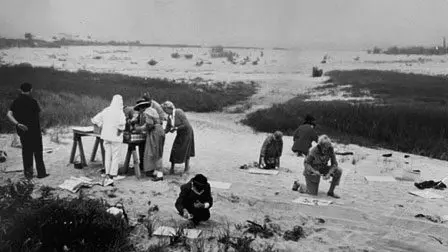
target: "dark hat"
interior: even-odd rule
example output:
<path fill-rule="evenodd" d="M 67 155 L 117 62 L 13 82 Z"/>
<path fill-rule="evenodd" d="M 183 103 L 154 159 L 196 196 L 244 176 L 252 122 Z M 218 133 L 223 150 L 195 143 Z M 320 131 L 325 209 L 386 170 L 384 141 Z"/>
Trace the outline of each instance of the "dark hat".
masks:
<path fill-rule="evenodd" d="M 22 85 L 21 83 L 20 90 L 23 92 L 30 92 L 32 88 L 32 85 L 29 83 L 23 83 Z"/>
<path fill-rule="evenodd" d="M 204 188 L 207 184 L 208 183 L 207 179 L 204 175 L 200 174 L 197 174 L 192 180 L 192 181 L 197 188 L 200 189 Z"/>
<path fill-rule="evenodd" d="M 308 114 L 305 116 L 305 122 L 304 120 L 305 125 L 306 123 L 310 124 L 315 125 L 315 120 L 316 120 L 312 115 Z"/>
<path fill-rule="evenodd" d="M 141 108 L 145 108 L 151 106 L 151 103 L 143 99 L 140 99 L 140 101 L 139 99 L 134 107 L 134 110 L 137 110 Z"/>

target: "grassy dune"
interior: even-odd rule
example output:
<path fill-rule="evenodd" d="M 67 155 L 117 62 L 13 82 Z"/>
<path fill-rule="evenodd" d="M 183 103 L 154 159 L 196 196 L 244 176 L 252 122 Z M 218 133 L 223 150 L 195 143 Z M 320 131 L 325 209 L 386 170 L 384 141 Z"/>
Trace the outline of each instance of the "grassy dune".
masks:
<path fill-rule="evenodd" d="M 365 95 L 361 90 L 368 89 L 373 96 L 377 98 L 376 103 L 371 104 L 340 102 L 305 102 L 303 97 L 294 98 L 284 104 L 279 104 L 267 109 L 255 112 L 248 115 L 244 122 L 258 131 L 271 132 L 277 129 L 290 133 L 301 123 L 305 114 L 312 113 L 317 119 L 319 133 L 326 133 L 341 141 L 364 145 L 384 147 L 441 159 L 448 160 L 448 108 L 445 103 L 448 96 L 448 82 L 446 77 L 439 77 L 369 70 L 357 70 L 355 71 L 334 71 L 328 73 L 332 84 L 317 89 L 327 89 L 342 85 L 352 85 L 346 89 L 356 96 Z"/>
<path fill-rule="evenodd" d="M 24 66 L 2 66 L 0 70 L 0 94 L 2 98 L 0 102 L 0 114 L 5 115 L 13 99 L 17 97 L 19 84 L 26 81 L 32 83 L 35 91 L 33 96 L 38 100 L 42 108 L 41 124 L 43 128 L 59 125 L 88 125 L 91 117 L 109 104 L 113 94 L 121 94 L 126 105 L 133 105 L 138 98 L 146 91 L 150 92 L 156 101 L 161 102 L 168 100 L 172 101 L 176 106 L 187 111 L 205 112 L 218 111 L 224 107 L 244 100 L 255 93 L 257 85 L 237 82 L 228 84 L 220 83 L 213 85 L 198 85 L 176 84 L 169 80 L 134 77 L 117 74 L 102 74 L 80 71 L 73 73 L 47 68 Z M 5 116 L 0 116 L 0 132 L 10 132 L 12 128 Z"/>

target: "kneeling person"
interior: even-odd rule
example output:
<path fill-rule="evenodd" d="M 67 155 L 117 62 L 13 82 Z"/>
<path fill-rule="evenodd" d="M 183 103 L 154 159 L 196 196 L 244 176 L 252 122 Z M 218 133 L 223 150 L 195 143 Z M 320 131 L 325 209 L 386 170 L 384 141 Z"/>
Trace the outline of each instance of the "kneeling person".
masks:
<path fill-rule="evenodd" d="M 327 194 L 329 197 L 339 198 L 339 196 L 333 193 L 335 188 L 339 183 L 342 173 L 342 169 L 338 167 L 338 165 L 332 144 L 330 139 L 327 135 L 323 135 L 318 138 L 318 143 L 316 146 L 312 147 L 309 153 L 306 157 L 304 161 L 304 170 L 303 175 L 305 176 L 306 184 L 306 192 L 310 194 L 317 195 L 320 179 L 321 175 L 325 181 L 326 180 L 333 176 L 329 190 Z M 331 161 L 331 166 L 328 165 L 328 161 Z"/>
<path fill-rule="evenodd" d="M 273 134 L 270 134 L 264 141 L 260 152 L 259 163 L 259 168 L 270 169 L 280 168 L 280 158 L 282 154 L 283 144 L 282 137 L 283 135 L 281 131 L 277 131 Z"/>
<path fill-rule="evenodd" d="M 181 216 L 192 220 L 195 225 L 202 221 L 207 221 L 210 217 L 210 213 L 209 209 L 213 206 L 213 199 L 211 193 L 211 189 L 206 177 L 202 174 L 198 174 L 192 179 L 187 183 L 181 186 L 181 191 L 179 196 L 176 201 L 175 206 Z"/>

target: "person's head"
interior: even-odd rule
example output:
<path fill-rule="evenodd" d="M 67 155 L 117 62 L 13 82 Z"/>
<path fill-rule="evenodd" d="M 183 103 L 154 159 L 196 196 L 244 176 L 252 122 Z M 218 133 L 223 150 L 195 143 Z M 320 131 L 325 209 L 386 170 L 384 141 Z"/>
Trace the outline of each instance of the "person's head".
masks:
<path fill-rule="evenodd" d="M 327 153 L 328 151 L 332 146 L 331 139 L 326 135 L 320 135 L 318 139 L 318 145 L 321 150 L 323 153 Z"/>
<path fill-rule="evenodd" d="M 121 95 L 116 94 L 116 95 L 113 96 L 110 106 L 111 107 L 118 109 L 123 109 L 123 100 Z"/>
<path fill-rule="evenodd" d="M 142 97 L 142 99 L 148 102 L 152 102 L 152 98 L 149 92 L 145 92 Z"/>
<path fill-rule="evenodd" d="M 170 101 L 165 101 L 161 106 L 165 113 L 170 114 L 172 114 L 175 108 L 174 104 Z"/>
<path fill-rule="evenodd" d="M 205 189 L 208 182 L 207 178 L 203 175 L 202 174 L 198 174 L 192 179 L 192 183 L 196 190 L 201 191 Z"/>
<path fill-rule="evenodd" d="M 280 131 L 275 131 L 274 134 L 273 133 L 275 139 L 277 140 L 281 140 L 283 135 L 284 134 Z"/>
<path fill-rule="evenodd" d="M 314 127 L 315 127 L 316 123 L 315 125 L 315 119 L 312 115 L 308 114 L 305 117 L 304 124 L 309 124 Z"/>
<path fill-rule="evenodd" d="M 32 85 L 30 83 L 26 83 L 26 82 L 22 84 L 21 83 L 20 90 L 23 94 L 29 94 L 32 90 Z"/>
<path fill-rule="evenodd" d="M 143 111 L 150 106 L 151 106 L 151 103 L 143 99 L 141 99 L 137 101 L 135 107 L 134 105 L 134 110 L 139 111 L 137 112 L 141 112 Z"/>

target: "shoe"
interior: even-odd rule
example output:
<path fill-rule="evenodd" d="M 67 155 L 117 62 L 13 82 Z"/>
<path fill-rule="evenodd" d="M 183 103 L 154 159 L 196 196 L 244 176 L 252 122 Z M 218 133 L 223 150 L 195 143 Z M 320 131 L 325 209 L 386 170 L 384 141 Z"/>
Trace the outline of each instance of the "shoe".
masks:
<path fill-rule="evenodd" d="M 103 182 L 103 186 L 106 186 L 113 185 L 114 181 L 112 180 L 114 179 L 106 178 L 105 179 Z"/>
<path fill-rule="evenodd" d="M 51 175 L 47 173 L 47 174 L 39 176 L 36 177 L 40 179 L 50 176 L 48 175 Z"/>
<path fill-rule="evenodd" d="M 159 181 L 163 181 L 163 177 L 155 177 L 151 180 L 155 182 Z"/>
<path fill-rule="evenodd" d="M 327 196 L 332 197 L 338 199 L 341 197 L 333 193 L 328 192 L 330 193 L 327 193 Z"/>

